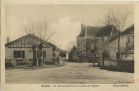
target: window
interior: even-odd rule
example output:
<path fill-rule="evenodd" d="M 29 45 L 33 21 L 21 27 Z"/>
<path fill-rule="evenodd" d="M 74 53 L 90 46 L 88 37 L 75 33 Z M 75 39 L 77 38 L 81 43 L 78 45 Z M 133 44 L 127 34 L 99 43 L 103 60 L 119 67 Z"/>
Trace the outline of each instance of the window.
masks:
<path fill-rule="evenodd" d="M 66 57 L 66 53 L 60 52 L 60 56 L 62 57 Z"/>
<path fill-rule="evenodd" d="M 14 51 L 14 57 L 17 58 L 25 58 L 25 51 Z"/>
<path fill-rule="evenodd" d="M 133 35 L 129 35 L 127 38 L 128 40 L 126 44 L 127 49 L 130 50 L 134 50 L 134 36 Z"/>
<path fill-rule="evenodd" d="M 92 55 L 95 57 L 97 57 L 97 54 L 95 53 Z"/>

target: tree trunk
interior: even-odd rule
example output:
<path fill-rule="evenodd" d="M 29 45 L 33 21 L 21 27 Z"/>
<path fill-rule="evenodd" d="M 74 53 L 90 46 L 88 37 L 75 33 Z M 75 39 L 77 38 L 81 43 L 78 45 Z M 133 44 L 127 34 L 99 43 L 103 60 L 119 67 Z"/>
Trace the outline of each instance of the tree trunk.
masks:
<path fill-rule="evenodd" d="M 36 52 L 35 48 L 36 50 L 35 46 L 32 47 L 33 51 L 33 61 L 32 66 L 36 66 L 37 60 L 36 56 Z"/>

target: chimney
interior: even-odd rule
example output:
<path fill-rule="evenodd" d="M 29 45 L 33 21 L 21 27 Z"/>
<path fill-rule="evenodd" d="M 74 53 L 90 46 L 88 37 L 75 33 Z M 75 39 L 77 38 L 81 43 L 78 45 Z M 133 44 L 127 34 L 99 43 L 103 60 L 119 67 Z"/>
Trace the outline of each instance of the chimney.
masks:
<path fill-rule="evenodd" d="M 112 25 L 111 36 L 113 35 L 113 27 Z"/>
<path fill-rule="evenodd" d="M 35 36 L 35 33 L 33 33 L 31 34 Z"/>
<path fill-rule="evenodd" d="M 81 30 L 82 32 L 85 28 L 85 25 L 83 24 L 81 24 Z"/>
<path fill-rule="evenodd" d="M 11 42 L 10 41 L 9 37 L 7 37 L 7 43 Z"/>

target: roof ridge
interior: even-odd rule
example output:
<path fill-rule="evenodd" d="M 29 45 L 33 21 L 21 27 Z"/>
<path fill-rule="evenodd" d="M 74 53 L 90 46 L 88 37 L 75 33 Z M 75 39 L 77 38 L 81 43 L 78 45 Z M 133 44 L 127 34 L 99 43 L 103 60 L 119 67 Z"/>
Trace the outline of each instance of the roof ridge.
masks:
<path fill-rule="evenodd" d="M 12 41 L 4 45 L 7 46 L 17 41 L 21 40 L 26 37 L 32 37 L 36 38 L 41 41 L 43 41 L 46 45 L 46 43 L 52 45 L 54 45 L 40 38 L 39 37 L 29 33 L 30 34 L 27 34 Z"/>

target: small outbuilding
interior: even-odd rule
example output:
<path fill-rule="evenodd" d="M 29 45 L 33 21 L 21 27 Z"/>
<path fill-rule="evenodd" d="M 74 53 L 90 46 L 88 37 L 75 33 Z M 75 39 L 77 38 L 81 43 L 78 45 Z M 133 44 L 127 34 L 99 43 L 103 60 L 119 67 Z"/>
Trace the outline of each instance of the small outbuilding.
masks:
<path fill-rule="evenodd" d="M 34 60 L 39 60 L 36 62 L 39 62 L 36 64 L 44 64 L 48 62 L 52 62 L 53 60 L 53 50 L 55 46 L 55 45 L 52 44 L 44 40 L 43 40 L 36 36 L 32 34 L 28 34 L 24 36 L 8 43 L 5 46 L 5 63 L 8 64 L 12 64 L 13 66 L 26 64 L 28 65 L 32 65 L 34 61 Z M 41 51 L 39 50 L 41 47 Z M 41 61 L 38 61 L 40 60 L 41 58 Z"/>

